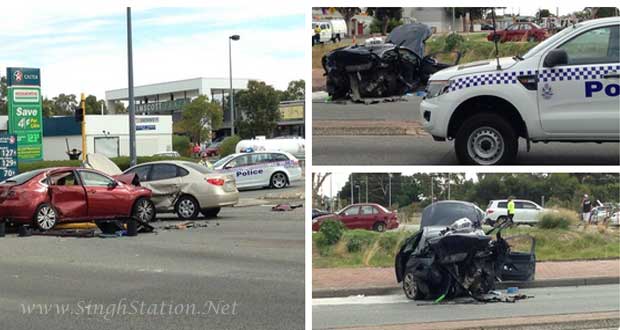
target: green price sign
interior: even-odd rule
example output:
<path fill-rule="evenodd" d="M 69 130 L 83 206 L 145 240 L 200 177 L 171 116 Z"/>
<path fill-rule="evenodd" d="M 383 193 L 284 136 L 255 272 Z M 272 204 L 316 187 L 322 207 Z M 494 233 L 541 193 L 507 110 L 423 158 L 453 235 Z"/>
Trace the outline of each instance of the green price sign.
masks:
<path fill-rule="evenodd" d="M 9 133 L 14 134 L 17 138 L 17 146 L 18 158 L 21 160 L 42 160 L 42 109 L 40 87 L 26 87 L 12 86 L 8 88 L 9 108 Z"/>

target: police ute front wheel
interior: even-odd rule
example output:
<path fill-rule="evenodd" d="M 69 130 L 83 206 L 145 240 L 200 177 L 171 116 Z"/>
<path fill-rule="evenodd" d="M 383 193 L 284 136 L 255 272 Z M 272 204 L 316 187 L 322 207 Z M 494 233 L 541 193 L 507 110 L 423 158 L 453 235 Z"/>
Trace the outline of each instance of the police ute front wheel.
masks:
<path fill-rule="evenodd" d="M 478 114 L 465 121 L 456 134 L 455 143 L 456 154 L 458 159 L 461 164 L 472 165 L 491 165 L 508 164 L 513 163 L 516 158 L 518 147 L 518 137 L 512 127 L 503 117 L 492 114 Z"/>

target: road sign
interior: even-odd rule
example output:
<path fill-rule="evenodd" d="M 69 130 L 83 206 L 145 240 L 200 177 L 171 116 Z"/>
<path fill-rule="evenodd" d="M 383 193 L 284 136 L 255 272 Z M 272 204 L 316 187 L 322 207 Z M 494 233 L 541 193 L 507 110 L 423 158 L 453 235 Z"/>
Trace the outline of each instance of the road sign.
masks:
<path fill-rule="evenodd" d="M 42 104 L 40 88 L 40 78 L 39 69 L 27 68 L 7 68 L 8 86 L 9 133 L 15 135 L 17 140 L 17 151 L 19 160 L 42 160 Z"/>
<path fill-rule="evenodd" d="M 14 176 L 18 173 L 17 158 L 17 140 L 14 135 L 0 134 L 0 182 L 10 177 Z"/>
<path fill-rule="evenodd" d="M 40 68 L 7 68 L 7 86 L 40 86 Z"/>

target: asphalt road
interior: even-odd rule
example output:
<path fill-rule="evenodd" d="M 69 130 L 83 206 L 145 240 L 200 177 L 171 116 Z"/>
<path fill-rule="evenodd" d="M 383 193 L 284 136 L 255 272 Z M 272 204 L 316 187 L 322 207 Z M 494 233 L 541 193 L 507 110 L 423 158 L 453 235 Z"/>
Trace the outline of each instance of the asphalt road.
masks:
<path fill-rule="evenodd" d="M 495 303 L 483 304 L 450 302 L 437 305 L 428 304 L 419 306 L 420 302 L 407 300 L 404 295 L 360 297 L 313 299 L 313 329 L 339 328 L 359 326 L 377 326 L 395 324 L 408 324 L 429 322 L 487 319 L 507 317 L 551 315 L 609 311 L 620 311 L 620 285 L 605 285 L 601 286 L 567 287 L 545 288 L 521 290 L 521 292 L 535 297 L 513 303 Z"/>
<path fill-rule="evenodd" d="M 142 234 L 133 238 L 64 238 L 35 236 L 20 239 L 11 233 L 0 240 L 0 325 L 2 330 L 23 329 L 133 329 L 304 329 L 304 209 L 278 213 L 271 212 L 267 205 L 243 208 L 224 208 L 217 219 L 197 221 L 209 227 L 183 230 L 160 230 L 155 234 Z M 156 227 L 161 227 L 178 221 L 160 221 L 154 223 Z"/>
<path fill-rule="evenodd" d="M 420 119 L 419 108 L 419 104 L 421 101 L 421 97 L 414 96 L 406 97 L 407 101 L 401 101 L 385 103 L 370 104 L 368 105 L 350 102 L 346 104 L 341 104 L 333 102 L 327 103 L 320 100 L 313 100 L 312 107 L 312 116 L 313 120 L 382 120 L 411 121 Z"/>
<path fill-rule="evenodd" d="M 313 165 L 458 165 L 452 142 L 434 142 L 430 136 L 314 136 L 313 141 Z M 618 165 L 620 161 L 620 144 L 616 143 L 597 144 L 593 143 L 582 143 L 578 144 L 568 143 L 532 144 L 530 152 L 526 152 L 525 142 L 520 139 L 520 149 L 517 160 L 516 165 Z"/>
<path fill-rule="evenodd" d="M 258 198 L 263 197 L 266 195 L 283 194 L 287 194 L 295 192 L 304 192 L 304 178 L 301 180 L 293 183 L 284 188 L 280 189 L 272 189 L 268 188 L 245 190 L 240 190 L 240 198 Z"/>

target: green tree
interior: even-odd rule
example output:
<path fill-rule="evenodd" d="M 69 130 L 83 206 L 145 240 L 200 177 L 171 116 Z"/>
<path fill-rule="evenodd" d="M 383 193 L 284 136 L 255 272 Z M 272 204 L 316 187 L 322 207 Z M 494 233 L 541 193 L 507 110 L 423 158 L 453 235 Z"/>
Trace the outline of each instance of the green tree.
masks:
<path fill-rule="evenodd" d="M 284 91 L 280 92 L 280 101 L 284 101 L 305 100 L 305 81 L 302 79 L 289 82 L 287 89 Z"/>
<path fill-rule="evenodd" d="M 388 31 L 388 25 L 390 20 L 394 20 L 399 21 L 402 19 L 403 7 L 367 7 L 366 11 L 368 15 L 372 16 L 378 20 L 382 23 L 382 28 L 381 32 L 384 36 Z"/>
<path fill-rule="evenodd" d="M 113 104 L 113 113 L 119 114 L 122 113 L 127 113 L 127 109 L 122 101 L 114 101 Z"/>
<path fill-rule="evenodd" d="M 101 114 L 101 109 L 103 106 L 104 114 L 107 109 L 106 105 L 104 100 L 97 100 L 97 97 L 93 95 L 88 95 L 85 100 L 86 109 L 86 113 L 89 114 Z"/>
<path fill-rule="evenodd" d="M 195 143 L 199 143 L 205 140 L 210 136 L 211 130 L 217 130 L 221 126 L 223 119 L 223 112 L 221 106 L 215 101 L 209 101 L 205 95 L 200 95 L 182 108 L 182 118 L 177 124 L 180 130 L 181 131 L 187 133 Z"/>
<path fill-rule="evenodd" d="M 235 97 L 235 104 L 242 113 L 241 119 L 237 121 L 238 134 L 243 138 L 252 138 L 260 135 L 271 136 L 273 131 L 277 127 L 277 123 L 280 118 L 279 105 L 279 97 L 277 92 L 273 87 L 262 82 L 252 80 L 248 82 L 247 89 L 238 92 Z"/>
<path fill-rule="evenodd" d="M 461 18 L 463 23 L 463 32 L 473 32 L 473 20 L 482 18 L 485 11 L 490 8 L 484 7 L 446 7 L 445 10 L 451 17 L 453 8 L 454 10 L 454 14 L 455 18 Z M 467 14 L 469 14 L 469 30 L 467 27 L 467 23 L 466 18 Z"/>
<path fill-rule="evenodd" d="M 52 111 L 49 115 L 52 116 L 62 116 L 73 115 L 75 107 L 79 104 L 75 94 L 66 94 L 62 93 L 57 96 L 51 99 L 54 104 Z"/>
<path fill-rule="evenodd" d="M 549 10 L 547 9 L 541 9 L 536 13 L 536 17 L 539 19 L 546 17 L 552 16 Z"/>

